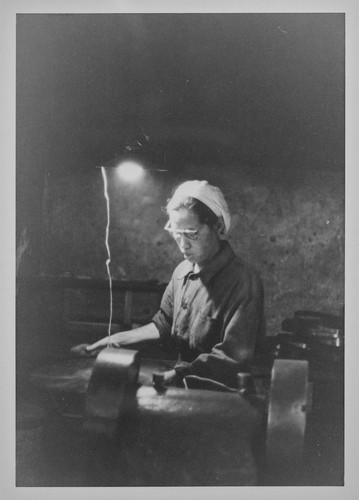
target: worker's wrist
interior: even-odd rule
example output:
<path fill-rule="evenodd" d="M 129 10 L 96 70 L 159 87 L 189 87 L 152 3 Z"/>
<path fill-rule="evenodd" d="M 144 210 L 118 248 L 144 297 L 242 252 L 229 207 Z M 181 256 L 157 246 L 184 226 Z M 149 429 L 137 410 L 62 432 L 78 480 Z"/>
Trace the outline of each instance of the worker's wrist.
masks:
<path fill-rule="evenodd" d="M 177 387 L 184 387 L 184 383 L 183 380 L 185 375 L 183 374 L 182 370 L 175 368 L 174 370 L 175 374 L 173 378 L 173 385 L 175 385 Z"/>

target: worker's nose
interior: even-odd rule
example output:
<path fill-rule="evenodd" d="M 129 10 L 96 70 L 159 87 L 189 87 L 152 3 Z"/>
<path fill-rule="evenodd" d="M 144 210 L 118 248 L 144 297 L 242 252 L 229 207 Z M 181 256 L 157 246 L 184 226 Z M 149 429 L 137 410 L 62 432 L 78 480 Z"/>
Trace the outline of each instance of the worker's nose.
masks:
<path fill-rule="evenodd" d="M 190 240 L 184 235 L 182 234 L 177 242 L 178 242 L 179 247 L 181 251 L 188 250 L 191 246 Z"/>

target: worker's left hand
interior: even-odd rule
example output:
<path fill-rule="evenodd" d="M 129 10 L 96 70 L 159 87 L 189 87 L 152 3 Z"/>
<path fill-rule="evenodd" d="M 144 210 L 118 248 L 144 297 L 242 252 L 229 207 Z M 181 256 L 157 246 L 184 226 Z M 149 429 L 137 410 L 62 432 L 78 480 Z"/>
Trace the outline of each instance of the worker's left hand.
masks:
<path fill-rule="evenodd" d="M 173 381 L 176 376 L 176 372 L 173 368 L 172 370 L 170 370 L 163 372 L 164 380 L 163 378 L 164 384 L 169 384 Z"/>

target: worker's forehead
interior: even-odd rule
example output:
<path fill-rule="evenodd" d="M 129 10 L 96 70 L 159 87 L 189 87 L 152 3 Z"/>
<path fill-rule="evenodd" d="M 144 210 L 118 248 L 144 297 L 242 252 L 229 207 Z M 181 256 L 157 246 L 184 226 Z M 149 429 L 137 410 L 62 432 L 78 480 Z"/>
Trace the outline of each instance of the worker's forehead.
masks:
<path fill-rule="evenodd" d="M 191 227 L 195 227 L 199 225 L 199 220 L 198 215 L 191 210 L 185 207 L 181 207 L 180 209 L 176 210 L 171 210 L 169 213 L 169 217 L 171 224 L 172 229 L 175 227 L 179 229 L 183 229 Z"/>

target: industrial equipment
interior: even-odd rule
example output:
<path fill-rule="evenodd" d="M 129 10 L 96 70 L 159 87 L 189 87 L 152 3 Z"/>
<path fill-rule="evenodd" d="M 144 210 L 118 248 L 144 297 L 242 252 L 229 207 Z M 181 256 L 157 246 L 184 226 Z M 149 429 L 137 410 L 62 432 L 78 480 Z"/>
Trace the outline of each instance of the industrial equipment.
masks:
<path fill-rule="evenodd" d="M 71 456 L 71 473 L 77 467 L 77 480 L 81 485 L 144 486 L 232 486 L 261 484 L 265 477 L 275 477 L 278 471 L 288 476 L 300 470 L 303 453 L 306 417 L 310 407 L 311 388 L 308 382 L 308 362 L 301 360 L 275 360 L 272 368 L 270 386 L 267 392 L 261 390 L 249 374 L 239 374 L 238 391 L 208 380 L 190 377 L 187 386 L 202 386 L 206 389 L 163 386 L 159 372 L 169 368 L 165 360 L 141 360 L 139 352 L 126 349 L 117 349 L 109 347 L 100 352 L 96 359 L 70 359 L 57 365 L 40 368 L 32 375 L 32 382 L 44 391 L 49 398 L 46 404 L 48 411 L 43 439 L 43 444 L 47 454 L 47 476 L 54 485 L 66 481 L 66 465 Z"/>

